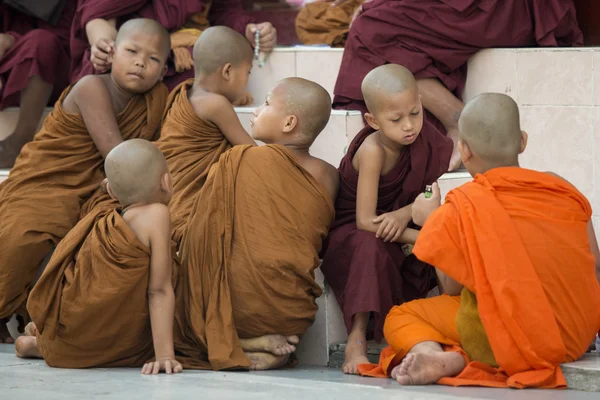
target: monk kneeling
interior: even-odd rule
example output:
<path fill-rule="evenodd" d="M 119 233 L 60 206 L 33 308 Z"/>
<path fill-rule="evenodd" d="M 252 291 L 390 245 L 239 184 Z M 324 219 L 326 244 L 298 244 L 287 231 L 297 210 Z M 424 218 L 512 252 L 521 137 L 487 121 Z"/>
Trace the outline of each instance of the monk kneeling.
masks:
<path fill-rule="evenodd" d="M 527 134 L 520 129 L 518 107 L 510 97 L 500 94 L 482 94 L 466 105 L 459 122 L 460 138 L 458 143 L 462 161 L 475 180 L 449 192 L 444 205 L 439 206 L 439 189 L 430 200 L 420 196 L 413 205 L 413 221 L 423 226 L 413 252 L 420 259 L 436 267 L 441 288 L 447 294 L 434 298 L 414 301 L 394 308 L 387 317 L 384 330 L 389 346 L 381 355 L 379 366 L 360 365 L 359 369 L 364 375 L 389 376 L 406 385 L 438 383 L 457 386 L 464 385 L 523 388 L 527 387 L 554 388 L 566 387 L 566 382 L 559 365 L 577 360 L 584 354 L 600 327 L 600 289 L 595 272 L 600 259 L 591 221 L 591 207 L 586 198 L 572 185 L 554 174 L 537 172 L 519 167 L 518 156 L 526 148 Z"/>
<path fill-rule="evenodd" d="M 27 306 L 34 323 L 25 332 L 33 336 L 20 337 L 15 345 L 18 357 L 43 357 L 49 366 L 67 368 L 144 366 L 141 373 L 179 372 L 183 369 L 175 359 L 173 344 L 174 293 L 172 283 L 172 266 L 170 232 L 170 215 L 167 206 L 171 197 L 172 185 L 166 161 L 158 149 L 149 141 L 134 139 L 117 146 L 108 155 L 105 162 L 108 192 L 120 202 L 120 207 L 108 213 L 92 213 L 78 223 L 60 243 L 39 281 L 31 293 Z M 147 362 L 154 356 L 156 361 Z"/>

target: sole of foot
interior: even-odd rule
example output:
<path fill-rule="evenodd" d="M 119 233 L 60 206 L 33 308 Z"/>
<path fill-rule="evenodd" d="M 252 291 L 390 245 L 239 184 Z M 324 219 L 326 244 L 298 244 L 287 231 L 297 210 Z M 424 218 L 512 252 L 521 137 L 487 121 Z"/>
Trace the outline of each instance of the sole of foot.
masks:
<path fill-rule="evenodd" d="M 464 368 L 464 359 L 460 354 L 453 352 L 441 352 L 439 353 L 415 353 L 406 355 L 402 362 L 392 370 L 391 377 L 402 385 L 426 385 L 435 383 L 444 377 L 455 376 Z"/>
<path fill-rule="evenodd" d="M 289 354 L 283 355 L 278 356 L 270 353 L 260 352 L 250 352 L 246 354 L 247 356 L 252 363 L 250 370 L 258 371 L 265 370 L 275 369 L 283 367 L 289 359 Z"/>

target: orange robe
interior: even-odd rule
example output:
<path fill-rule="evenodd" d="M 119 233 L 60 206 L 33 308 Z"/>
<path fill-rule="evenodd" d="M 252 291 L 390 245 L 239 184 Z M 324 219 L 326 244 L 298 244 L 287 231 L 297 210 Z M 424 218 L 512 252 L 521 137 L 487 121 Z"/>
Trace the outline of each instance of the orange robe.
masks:
<path fill-rule="evenodd" d="M 592 209 L 586 198 L 569 183 L 552 175 L 515 167 L 505 167 L 491 170 L 448 194 L 445 204 L 432 214 L 423 228 L 413 252 L 420 259 L 435 266 L 476 296 L 478 313 L 499 369 L 475 359 L 471 360 L 459 347 L 446 347 L 450 350 L 461 352 L 469 362 L 457 377 L 440 379 L 439 384 L 522 388 L 526 387 L 557 388 L 565 387 L 566 383 L 559 364 L 578 360 L 585 352 L 600 327 L 600 287 L 595 276 L 595 261 L 590 249 L 587 228 Z M 375 376 L 388 375 L 414 345 L 424 341 L 434 341 L 447 345 L 473 349 L 473 343 L 467 342 L 455 320 L 465 306 L 464 298 L 441 297 L 408 303 L 393 309 L 386 321 L 385 332 L 390 347 L 383 352 L 378 367 L 360 366 L 362 374 Z"/>
<path fill-rule="evenodd" d="M 59 244 L 39 281 L 32 291 L 28 301 L 27 308 L 38 329 L 37 340 L 39 350 L 49 366 L 65 368 L 109 367 L 130 367 L 141 366 L 152 358 L 154 353 L 147 292 L 149 283 L 150 261 L 151 250 L 140 241 L 116 209 L 107 213 L 102 209 L 90 214 L 76 225 Z"/>
<path fill-rule="evenodd" d="M 315 280 L 314 271 L 319 265 L 318 255 L 334 214 L 333 203 L 326 191 L 309 173 L 296 162 L 292 153 L 282 146 L 273 145 L 259 146 L 237 146 L 226 152 L 212 168 L 192 211 L 188 231 L 181 244 L 182 267 L 176 294 L 175 348 L 186 367 L 218 370 L 249 367 L 250 363 L 241 348 L 239 338 L 259 337 L 266 334 L 301 335 L 312 325 L 317 309 L 316 299 L 321 295 L 321 288 Z"/>
<path fill-rule="evenodd" d="M 67 113 L 61 104 L 71 88 L 67 88 L 46 119 L 39 133 L 22 150 L 8 179 L 0 183 L 0 318 L 9 317 L 24 302 L 37 274 L 41 261 L 78 221 L 81 206 L 96 189 L 104 178 L 102 157 L 88 132 L 84 121 L 80 115 Z M 141 138 L 150 139 L 157 135 L 167 95 L 165 85 L 159 84 L 145 94 L 133 97 L 125 108 L 117 117 L 117 122 L 124 139 Z"/>
<path fill-rule="evenodd" d="M 302 43 L 307 45 L 320 44 L 326 44 L 333 47 L 343 47 L 349 32 L 352 19 L 357 10 L 364 0 L 349 0 L 336 7 L 332 7 L 332 1 L 316 2 L 306 4 L 300 11 L 296 20 L 296 32 L 298 37 Z"/>
<path fill-rule="evenodd" d="M 173 180 L 173 196 L 169 205 L 171 211 L 173 239 L 178 245 L 182 240 L 193 205 L 199 191 L 205 183 L 210 168 L 231 145 L 220 130 L 217 125 L 202 119 L 197 116 L 188 99 L 188 91 L 194 80 L 188 80 L 176 88 L 170 95 L 165 112 L 163 125 L 161 131 L 161 136 L 157 143 L 158 147 L 166 157 Z"/>

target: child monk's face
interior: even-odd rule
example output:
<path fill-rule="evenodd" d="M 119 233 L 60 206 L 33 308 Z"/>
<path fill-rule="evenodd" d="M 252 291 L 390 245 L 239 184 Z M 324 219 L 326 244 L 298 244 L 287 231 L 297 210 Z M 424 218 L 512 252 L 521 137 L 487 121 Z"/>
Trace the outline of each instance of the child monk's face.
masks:
<path fill-rule="evenodd" d="M 165 45 L 160 35 L 154 35 L 141 32 L 133 32 L 118 43 L 113 58 L 111 75 L 120 87 L 132 93 L 144 93 L 150 90 L 157 82 L 163 78 L 167 70 L 166 63 Z"/>
<path fill-rule="evenodd" d="M 236 66 L 231 65 L 228 71 L 226 71 L 228 78 L 226 86 L 226 90 L 224 94 L 231 103 L 234 103 L 242 99 L 246 96 L 248 82 L 252 67 L 252 61 L 248 60 L 239 64 Z"/>
<path fill-rule="evenodd" d="M 371 114 L 374 118 L 367 118 L 367 120 L 374 129 L 378 130 L 389 140 L 404 146 L 414 143 L 421 131 L 423 123 L 423 110 L 418 89 L 408 89 L 402 92 L 391 94 L 380 92 L 377 101 L 377 110 Z"/>
<path fill-rule="evenodd" d="M 267 143 L 272 143 L 275 139 L 282 134 L 288 115 L 285 102 L 284 93 L 284 88 L 278 84 L 269 93 L 264 103 L 259 107 L 254 110 L 251 122 L 252 131 L 251 134 L 254 139 Z"/>

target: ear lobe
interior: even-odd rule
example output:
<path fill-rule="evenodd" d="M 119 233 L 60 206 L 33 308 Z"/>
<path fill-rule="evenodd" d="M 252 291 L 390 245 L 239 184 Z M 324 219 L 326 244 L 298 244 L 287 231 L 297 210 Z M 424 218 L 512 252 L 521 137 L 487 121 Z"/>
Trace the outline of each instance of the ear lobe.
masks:
<path fill-rule="evenodd" d="M 459 139 L 457 143 L 457 147 L 460 153 L 462 163 L 464 164 L 469 161 L 472 157 L 472 153 L 467 143 Z"/>
<path fill-rule="evenodd" d="M 172 189 L 172 179 L 170 173 L 165 173 L 161 178 L 160 187 L 161 185 L 161 190 L 165 192 L 170 192 Z"/>
<path fill-rule="evenodd" d="M 110 197 L 113 199 L 118 201 L 117 197 L 115 195 L 111 186 L 109 182 L 107 180 L 106 185 L 106 190 Z"/>
<path fill-rule="evenodd" d="M 224 79 L 229 80 L 231 77 L 231 71 L 232 65 L 229 63 L 228 63 L 224 65 L 222 69 L 222 75 Z"/>
<path fill-rule="evenodd" d="M 161 73 L 160 78 L 159 80 L 162 81 L 163 81 L 163 80 L 165 76 L 168 71 L 168 66 L 165 64 Z"/>
<path fill-rule="evenodd" d="M 285 119 L 285 124 L 283 128 L 283 132 L 287 133 L 291 132 L 296 128 L 298 124 L 298 120 L 296 116 L 294 115 L 287 115 Z"/>
<path fill-rule="evenodd" d="M 526 131 L 521 131 L 521 145 L 519 154 L 523 153 L 525 150 L 527 146 L 528 140 L 528 135 Z"/>
<path fill-rule="evenodd" d="M 372 127 L 375 130 L 379 130 L 380 128 L 380 127 L 374 116 L 370 113 L 365 113 L 364 117 L 368 125 Z"/>

